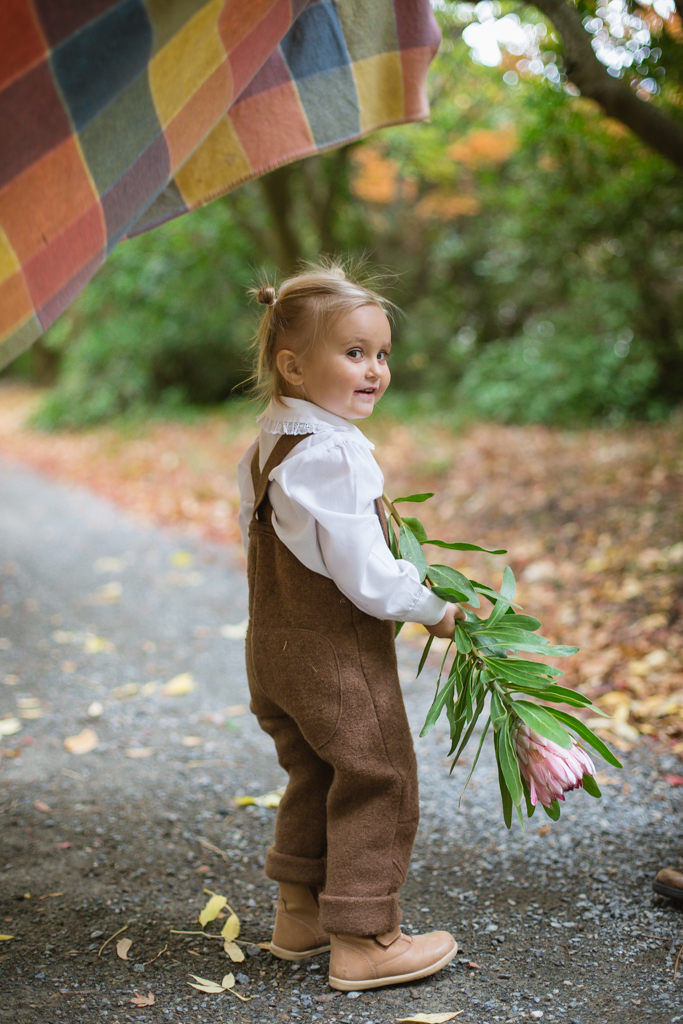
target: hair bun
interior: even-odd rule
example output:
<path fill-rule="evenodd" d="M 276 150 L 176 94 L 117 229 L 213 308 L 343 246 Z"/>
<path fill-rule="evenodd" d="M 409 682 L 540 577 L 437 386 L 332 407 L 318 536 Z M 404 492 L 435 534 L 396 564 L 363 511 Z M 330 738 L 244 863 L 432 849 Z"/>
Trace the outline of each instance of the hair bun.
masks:
<path fill-rule="evenodd" d="M 258 291 L 256 297 L 259 304 L 271 306 L 275 304 L 276 300 L 276 294 L 275 289 L 271 286 L 261 286 Z"/>

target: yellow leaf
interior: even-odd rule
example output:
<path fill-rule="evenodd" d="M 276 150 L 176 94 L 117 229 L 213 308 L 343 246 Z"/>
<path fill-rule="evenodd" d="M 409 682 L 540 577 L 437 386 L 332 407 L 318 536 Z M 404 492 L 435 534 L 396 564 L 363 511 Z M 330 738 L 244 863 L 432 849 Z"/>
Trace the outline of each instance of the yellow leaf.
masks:
<path fill-rule="evenodd" d="M 124 699 L 136 695 L 140 688 L 138 683 L 127 683 L 113 689 L 111 695 L 118 699 Z"/>
<path fill-rule="evenodd" d="M 228 973 L 230 974 L 225 975 L 221 983 L 223 989 L 230 989 L 234 987 L 235 983 L 235 979 L 232 973 Z"/>
<path fill-rule="evenodd" d="M 83 639 L 83 648 L 86 653 L 110 653 L 114 651 L 114 645 L 109 641 L 102 637 L 90 633 L 86 633 Z"/>
<path fill-rule="evenodd" d="M 185 695 L 191 692 L 196 688 L 196 684 L 191 673 L 187 672 L 174 677 L 162 687 L 162 692 L 164 696 L 180 696 Z"/>
<path fill-rule="evenodd" d="M 7 718 L 0 719 L 0 736 L 8 736 L 14 734 L 22 729 L 22 725 L 18 718 L 14 717 L 9 717 Z"/>
<path fill-rule="evenodd" d="M 185 550 L 178 550 L 173 552 L 169 558 L 169 563 L 176 568 L 182 568 L 189 567 L 193 562 L 193 555 L 189 552 Z"/>
<path fill-rule="evenodd" d="M 98 604 L 105 604 L 116 603 L 120 600 L 122 593 L 122 586 L 120 582 L 116 581 L 112 581 L 99 588 L 98 592 L 92 598 L 93 603 Z"/>
<path fill-rule="evenodd" d="M 129 938 L 122 938 L 117 942 L 116 947 L 117 956 L 121 959 L 126 961 L 129 960 L 128 953 L 132 945 L 132 940 Z"/>
<path fill-rule="evenodd" d="M 233 911 L 221 930 L 221 935 L 228 943 L 238 937 L 240 932 L 240 922 L 238 917 Z"/>
<path fill-rule="evenodd" d="M 155 748 L 147 747 L 141 748 L 127 748 L 124 755 L 133 759 L 137 759 L 149 757 L 155 753 Z"/>
<path fill-rule="evenodd" d="M 0 934 L 0 941 L 8 941 L 14 939 L 13 935 L 4 934 Z"/>
<path fill-rule="evenodd" d="M 416 1022 L 416 1024 L 445 1024 L 445 1022 L 452 1020 L 465 1011 L 461 1010 L 456 1012 L 418 1014 L 412 1017 L 398 1019 L 399 1024 L 404 1024 L 404 1022 Z"/>
<path fill-rule="evenodd" d="M 234 799 L 237 806 L 247 806 L 252 805 L 269 808 L 276 808 L 280 804 L 284 789 L 280 789 L 270 792 L 262 796 L 248 796 L 250 795 L 239 796 Z"/>
<path fill-rule="evenodd" d="M 201 991 L 209 993 L 222 993 L 224 990 L 223 986 L 211 981 L 192 974 L 189 975 L 194 978 L 198 984 L 187 983 L 192 987 Z"/>
<path fill-rule="evenodd" d="M 194 747 L 203 745 L 204 741 L 203 737 L 191 735 L 186 735 L 181 738 L 181 742 L 183 746 L 190 747 Z"/>
<path fill-rule="evenodd" d="M 99 742 L 96 732 L 90 728 L 86 728 L 76 735 L 65 738 L 64 742 L 64 746 L 67 751 L 73 754 L 80 755 L 90 752 L 96 748 Z"/>
<path fill-rule="evenodd" d="M 227 902 L 226 898 L 216 894 L 212 894 L 204 908 L 199 915 L 199 923 L 204 927 L 208 923 L 216 918 Z"/>
<path fill-rule="evenodd" d="M 245 955 L 241 948 L 234 942 L 229 940 L 226 940 L 223 947 L 232 962 L 239 963 L 245 961 Z"/>
<path fill-rule="evenodd" d="M 19 713 L 20 717 L 25 720 L 33 720 L 41 718 L 45 715 L 44 709 L 37 707 L 30 707 L 21 710 Z"/>

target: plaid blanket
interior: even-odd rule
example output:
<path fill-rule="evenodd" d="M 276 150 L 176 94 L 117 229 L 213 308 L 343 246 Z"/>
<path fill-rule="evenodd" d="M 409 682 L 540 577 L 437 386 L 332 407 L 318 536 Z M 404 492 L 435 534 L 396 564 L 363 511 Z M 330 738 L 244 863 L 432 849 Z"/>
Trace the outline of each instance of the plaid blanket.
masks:
<path fill-rule="evenodd" d="M 0 0 L 0 368 L 31 344 L 69 305 L 120 240 L 196 208 L 279 165 L 346 143 L 384 126 L 424 118 L 428 112 L 424 84 L 427 67 L 439 43 L 439 31 L 427 0 L 66 0 Z"/>

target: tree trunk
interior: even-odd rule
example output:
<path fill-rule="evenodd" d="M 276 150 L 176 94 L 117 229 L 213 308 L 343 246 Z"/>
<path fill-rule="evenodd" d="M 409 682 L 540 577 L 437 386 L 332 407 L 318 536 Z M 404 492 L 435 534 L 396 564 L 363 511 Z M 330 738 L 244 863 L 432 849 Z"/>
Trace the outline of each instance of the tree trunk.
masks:
<path fill-rule="evenodd" d="M 580 90 L 583 95 L 596 101 L 608 115 L 620 121 L 632 130 L 646 144 L 683 170 L 683 126 L 652 103 L 639 99 L 629 85 L 610 76 L 593 51 L 590 36 L 584 29 L 579 11 L 564 0 L 535 0 L 535 6 L 550 19 L 561 36 L 564 44 L 566 70 L 568 77 Z"/>
<path fill-rule="evenodd" d="M 293 203 L 291 185 L 292 170 L 298 166 L 289 164 L 271 171 L 259 180 L 272 218 L 273 225 L 281 250 L 286 272 L 293 273 L 304 256 L 303 247 L 291 220 Z"/>

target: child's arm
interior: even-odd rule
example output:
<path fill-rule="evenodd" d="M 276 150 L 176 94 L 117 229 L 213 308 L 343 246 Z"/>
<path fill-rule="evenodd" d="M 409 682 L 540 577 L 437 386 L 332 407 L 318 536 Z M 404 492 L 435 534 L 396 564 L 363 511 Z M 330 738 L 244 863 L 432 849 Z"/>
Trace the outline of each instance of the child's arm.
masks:
<path fill-rule="evenodd" d="M 245 555 L 248 549 L 248 533 L 249 523 L 253 514 L 254 494 L 251 472 L 251 463 L 258 444 L 258 437 L 241 458 L 237 468 L 238 484 L 240 495 L 240 508 L 238 518 Z"/>
<path fill-rule="evenodd" d="M 463 620 L 466 618 L 464 610 L 457 604 L 448 603 L 444 616 L 440 621 L 433 625 L 426 625 L 425 627 L 432 636 L 440 638 L 452 639 L 455 632 L 455 624 L 456 620 Z"/>

